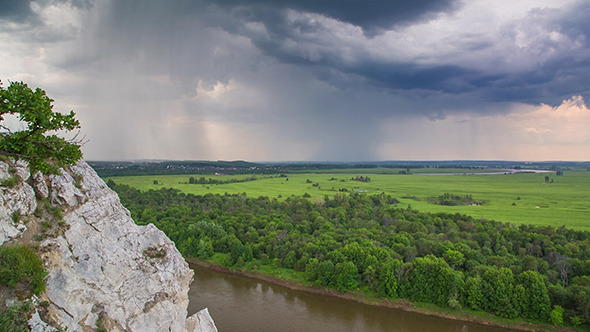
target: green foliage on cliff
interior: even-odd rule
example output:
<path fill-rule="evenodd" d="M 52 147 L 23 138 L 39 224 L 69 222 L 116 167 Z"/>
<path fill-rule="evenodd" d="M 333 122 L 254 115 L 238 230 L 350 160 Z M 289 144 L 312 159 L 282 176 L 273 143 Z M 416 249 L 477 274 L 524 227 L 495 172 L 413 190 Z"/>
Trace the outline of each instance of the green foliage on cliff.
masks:
<path fill-rule="evenodd" d="M 81 142 L 74 138 L 69 140 L 57 135 L 62 131 L 71 131 L 80 128 L 79 123 L 75 118 L 75 114 L 72 110 L 68 115 L 53 111 L 53 99 L 49 98 L 44 90 L 38 88 L 34 91 L 22 82 L 12 82 L 6 89 L 0 83 L 0 154 L 26 160 L 29 164 L 32 172 L 39 171 L 46 173 L 57 173 L 60 167 L 74 164 L 83 157 L 80 148 Z M 13 120 L 6 116 L 11 115 Z"/>
<path fill-rule="evenodd" d="M 43 267 L 43 262 L 30 247 L 20 245 L 18 246 L 4 246 L 0 247 L 0 284 L 6 286 L 13 288 L 18 287 L 35 294 L 39 294 L 45 290 L 47 273 Z"/>
<path fill-rule="evenodd" d="M 0 331 L 5 332 L 24 332 L 31 331 L 27 323 L 31 316 L 34 310 L 34 306 L 29 300 L 24 302 L 16 302 L 9 307 L 0 309 Z"/>

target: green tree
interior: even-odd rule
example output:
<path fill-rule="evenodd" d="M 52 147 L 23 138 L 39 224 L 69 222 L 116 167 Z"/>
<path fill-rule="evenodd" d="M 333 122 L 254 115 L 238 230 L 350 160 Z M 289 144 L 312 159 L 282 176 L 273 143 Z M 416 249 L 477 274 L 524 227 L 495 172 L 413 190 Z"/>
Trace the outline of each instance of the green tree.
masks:
<path fill-rule="evenodd" d="M 318 269 L 318 281 L 321 286 L 331 286 L 334 284 L 335 274 L 335 266 L 332 261 L 328 260 L 329 261 L 323 261 L 319 264 Z"/>
<path fill-rule="evenodd" d="M 199 240 L 197 249 L 197 253 L 198 257 L 200 257 L 204 259 L 208 259 L 213 256 L 214 252 L 212 244 L 212 242 L 208 237 L 204 237 Z"/>
<path fill-rule="evenodd" d="M 394 299 L 398 297 L 398 283 L 399 281 L 396 275 L 396 272 L 402 270 L 403 263 L 399 260 L 395 259 L 391 259 L 384 263 L 379 271 L 379 283 L 378 288 L 382 296 L 386 296 Z"/>
<path fill-rule="evenodd" d="M 293 268 L 297 260 L 296 254 L 294 251 L 290 251 L 285 257 L 283 260 L 283 266 L 289 268 Z"/>
<path fill-rule="evenodd" d="M 368 265 L 365 270 L 363 274 L 363 278 L 367 283 L 369 289 L 374 290 L 375 290 L 377 285 L 378 285 L 377 278 L 377 271 L 373 265 Z"/>
<path fill-rule="evenodd" d="M 457 267 L 461 267 L 465 260 L 464 255 L 460 252 L 456 250 L 448 249 L 444 252 L 444 257 L 448 264 L 454 269 Z"/>
<path fill-rule="evenodd" d="M 411 299 L 419 301 L 433 303 L 442 306 L 447 306 L 449 299 L 456 299 L 463 289 L 463 280 L 460 273 L 450 268 L 444 259 L 436 257 L 432 255 L 416 258 L 413 262 L 414 268 L 410 274 L 408 279 L 404 281 L 404 295 Z"/>
<path fill-rule="evenodd" d="M 66 115 L 53 111 L 53 99 L 49 98 L 44 90 L 38 88 L 34 91 L 22 82 L 12 82 L 6 89 L 0 83 L 0 154 L 24 160 L 28 162 L 33 172 L 40 171 L 44 173 L 59 173 L 58 168 L 74 164 L 83 157 L 80 148 L 81 141 L 76 138 L 68 139 L 58 136 L 58 132 L 80 129 L 79 121 L 75 119 L 75 114 L 72 110 Z M 4 116 L 11 115 L 17 118 L 19 128 L 10 125 Z"/>
<path fill-rule="evenodd" d="M 479 310 L 481 307 L 482 298 L 481 283 L 481 279 L 478 275 L 477 277 L 468 277 L 465 282 L 464 290 L 465 294 L 465 301 L 469 308 L 475 310 Z"/>
<path fill-rule="evenodd" d="M 526 271 L 519 275 L 517 279 L 524 288 L 524 297 L 521 302 L 522 304 L 522 315 L 529 318 L 536 319 L 546 319 L 549 313 L 551 304 L 547 288 L 543 278 L 538 272 L 532 271 Z"/>
<path fill-rule="evenodd" d="M 340 272 L 337 277 L 336 284 L 337 289 L 341 291 L 357 289 L 358 285 L 357 280 L 358 274 L 358 270 L 354 263 L 350 261 L 345 262 L 337 264 L 335 269 Z"/>
<path fill-rule="evenodd" d="M 234 235 L 233 234 L 229 236 L 228 240 L 229 254 L 229 258 L 228 263 L 232 263 L 229 265 L 231 265 L 235 264 L 238 260 L 240 257 L 243 260 L 242 256 L 244 253 L 245 248 L 241 241 Z"/>
<path fill-rule="evenodd" d="M 308 262 L 305 267 L 305 273 L 308 281 L 315 281 L 318 279 L 319 275 L 319 262 L 317 258 L 311 258 Z"/>
<path fill-rule="evenodd" d="M 244 246 L 244 250 L 242 256 L 245 262 L 249 262 L 253 260 L 254 256 L 253 255 L 253 251 L 251 246 L 249 243 Z"/>
<path fill-rule="evenodd" d="M 512 270 L 505 268 L 500 268 L 492 267 L 483 274 L 482 281 L 482 293 L 483 297 L 482 306 L 484 309 L 495 313 L 500 317 L 513 318 L 518 315 L 518 307 L 513 303 L 514 297 L 514 278 Z"/>

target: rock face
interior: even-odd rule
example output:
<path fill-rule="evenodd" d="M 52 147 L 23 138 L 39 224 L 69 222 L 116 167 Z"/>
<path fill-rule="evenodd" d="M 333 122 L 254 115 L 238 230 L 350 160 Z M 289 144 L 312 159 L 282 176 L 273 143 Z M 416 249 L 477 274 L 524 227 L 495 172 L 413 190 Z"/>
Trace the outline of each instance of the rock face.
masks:
<path fill-rule="evenodd" d="M 17 217 L 30 216 L 35 212 L 38 203 L 36 198 L 61 208 L 64 224 L 63 234 L 42 241 L 43 258 L 49 273 L 47 288 L 41 299 L 50 302 L 47 316 L 69 331 L 91 331 L 101 327 L 108 331 L 217 331 L 206 309 L 187 319 L 188 291 L 194 274 L 171 241 L 153 225 L 137 226 L 130 217 L 130 213 L 121 204 L 118 198 L 85 162 L 81 162 L 60 176 L 30 175 L 25 165 L 0 163 L 0 181 L 16 177 L 19 183 L 10 188 L 2 187 L 0 194 L 0 242 L 19 237 L 25 226 Z"/>
<path fill-rule="evenodd" d="M 0 186 L 0 245 L 7 241 L 15 238 L 26 230 L 26 226 L 20 218 L 20 216 L 33 214 L 37 207 L 37 202 L 34 189 L 30 185 L 25 182 L 31 176 L 26 164 L 22 162 L 18 162 L 10 164 L 4 162 L 0 162 L 0 181 L 3 185 Z"/>

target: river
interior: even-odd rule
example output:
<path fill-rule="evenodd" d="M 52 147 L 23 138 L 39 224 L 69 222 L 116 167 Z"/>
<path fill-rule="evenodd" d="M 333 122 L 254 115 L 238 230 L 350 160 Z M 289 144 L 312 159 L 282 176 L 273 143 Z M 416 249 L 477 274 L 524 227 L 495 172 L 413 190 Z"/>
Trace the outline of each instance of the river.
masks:
<path fill-rule="evenodd" d="M 504 329 L 465 322 L 427 316 L 393 309 L 367 305 L 352 301 L 294 290 L 252 279 L 213 271 L 203 267 L 191 265 L 195 273 L 195 279 L 189 291 L 189 316 L 207 306 L 220 332 L 242 331 L 384 331 L 415 332 L 419 331 L 488 332 L 506 331 Z"/>

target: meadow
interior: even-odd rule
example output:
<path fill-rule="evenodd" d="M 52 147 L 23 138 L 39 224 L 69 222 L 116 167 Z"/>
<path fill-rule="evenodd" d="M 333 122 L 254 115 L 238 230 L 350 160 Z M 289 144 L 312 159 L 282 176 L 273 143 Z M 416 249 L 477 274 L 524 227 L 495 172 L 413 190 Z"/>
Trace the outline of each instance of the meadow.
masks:
<path fill-rule="evenodd" d="M 410 175 L 395 174 L 399 171 L 389 170 L 390 174 L 383 174 L 378 170 L 355 169 L 346 171 L 314 173 L 289 173 L 282 177 L 278 175 L 259 175 L 255 181 L 215 184 L 188 184 L 190 177 L 198 178 L 202 177 L 225 181 L 252 177 L 252 175 L 155 175 L 105 178 L 105 180 L 112 179 L 119 184 L 125 184 L 143 191 L 164 188 L 174 188 L 188 194 L 201 195 L 205 194 L 244 193 L 251 197 L 266 196 L 272 198 L 283 199 L 289 196 L 307 196 L 319 200 L 326 195 L 345 194 L 357 191 L 368 194 L 385 193 L 397 198 L 401 207 L 408 207 L 425 212 L 460 213 L 483 219 L 535 225 L 566 226 L 573 229 L 590 231 L 590 171 L 566 171 L 563 176 L 557 176 L 553 173 L 522 173 L 502 175 L 421 175 L 417 173 Z M 445 194 L 472 195 L 474 200 L 485 201 L 485 204 L 470 206 L 447 206 L 428 203 L 428 198 Z M 358 176 L 368 177 L 371 181 L 365 182 L 352 180 Z M 458 172 L 473 172 L 470 170 L 458 170 Z"/>

